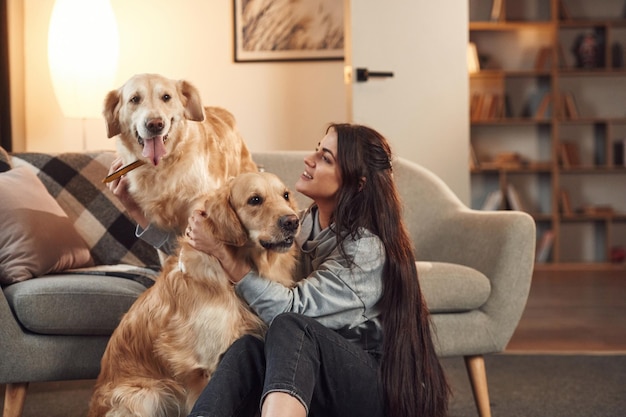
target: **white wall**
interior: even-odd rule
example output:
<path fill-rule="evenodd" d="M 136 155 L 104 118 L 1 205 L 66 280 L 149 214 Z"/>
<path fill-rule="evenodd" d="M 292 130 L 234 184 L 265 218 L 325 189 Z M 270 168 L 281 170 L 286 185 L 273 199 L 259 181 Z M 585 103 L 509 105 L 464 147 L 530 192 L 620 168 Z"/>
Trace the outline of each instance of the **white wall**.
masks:
<path fill-rule="evenodd" d="M 120 34 L 120 62 L 115 89 L 135 73 L 150 72 L 160 73 L 171 78 L 189 80 L 199 88 L 205 104 L 223 106 L 235 114 L 241 131 L 251 150 L 298 149 L 312 149 L 322 136 L 327 122 L 346 120 L 345 92 L 343 86 L 343 65 L 342 61 L 275 63 L 233 63 L 233 0 L 132 0 L 111 0 Z M 25 114 L 26 136 L 24 146 L 27 150 L 45 151 L 82 150 L 83 125 L 80 120 L 64 118 L 54 95 L 47 63 L 47 32 L 54 0 L 24 0 L 25 67 Z M 106 139 L 104 123 L 101 119 L 88 119 L 85 123 L 86 149 L 113 149 L 112 141 Z"/>

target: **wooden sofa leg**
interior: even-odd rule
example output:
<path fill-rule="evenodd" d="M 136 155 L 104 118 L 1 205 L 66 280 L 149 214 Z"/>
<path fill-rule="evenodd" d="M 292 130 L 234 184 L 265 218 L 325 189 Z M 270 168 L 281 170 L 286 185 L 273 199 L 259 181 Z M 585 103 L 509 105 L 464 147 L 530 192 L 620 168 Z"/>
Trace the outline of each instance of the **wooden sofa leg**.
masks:
<path fill-rule="evenodd" d="M 27 381 L 22 383 L 10 383 L 6 385 L 4 404 L 3 417 L 21 417 L 23 412 L 28 385 L 29 385 Z"/>
<path fill-rule="evenodd" d="M 474 356 L 464 356 L 466 367 L 470 381 L 478 413 L 480 417 L 491 417 L 491 412 L 489 399 L 487 379 L 484 358 L 481 354 Z"/>

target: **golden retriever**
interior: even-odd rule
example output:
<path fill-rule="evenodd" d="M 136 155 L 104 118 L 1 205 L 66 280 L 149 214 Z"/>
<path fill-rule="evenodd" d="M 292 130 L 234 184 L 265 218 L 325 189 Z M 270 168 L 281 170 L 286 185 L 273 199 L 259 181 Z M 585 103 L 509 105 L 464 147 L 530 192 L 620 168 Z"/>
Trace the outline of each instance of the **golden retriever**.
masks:
<path fill-rule="evenodd" d="M 89 417 L 143 416 L 147 417 L 186 416 L 216 367 L 220 356 L 236 339 L 247 333 L 263 336 L 265 328 L 263 323 L 236 294 L 232 285 L 217 259 L 195 249 L 181 236 L 179 254 L 169 258 L 155 284 L 140 296 L 124 317 L 112 336 L 102 359 L 101 370 L 90 405 Z M 284 184 L 273 173 L 243 173 L 228 182 L 207 199 L 204 206 L 206 222 L 202 223 L 238 257 L 248 259 L 261 276 L 291 286 L 296 257 L 293 241 L 300 227 L 295 204 Z"/>
<path fill-rule="evenodd" d="M 120 88 L 109 92 L 105 98 L 103 114 L 106 122 L 108 138 L 118 136 L 117 150 L 126 165 L 138 160 L 146 163 L 126 175 L 129 181 L 129 191 L 150 221 L 162 228 L 182 235 L 192 209 L 198 205 L 199 197 L 211 192 L 229 178 L 244 172 L 256 171 L 257 167 L 237 129 L 233 115 L 225 109 L 217 107 L 203 107 L 198 89 L 185 80 L 176 81 L 157 74 L 139 74 L 132 77 Z"/>

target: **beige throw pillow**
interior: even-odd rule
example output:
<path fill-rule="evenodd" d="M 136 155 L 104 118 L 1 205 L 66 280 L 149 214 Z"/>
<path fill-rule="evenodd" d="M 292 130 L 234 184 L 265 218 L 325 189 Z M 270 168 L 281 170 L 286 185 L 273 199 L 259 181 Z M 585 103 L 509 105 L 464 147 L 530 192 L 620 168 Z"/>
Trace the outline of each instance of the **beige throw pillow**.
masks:
<path fill-rule="evenodd" d="M 87 245 L 79 235 L 63 210 L 49 193 L 37 176 L 26 167 L 18 167 L 0 174 L 0 285 L 6 285 L 51 273 L 86 266 L 91 266 L 93 262 Z"/>

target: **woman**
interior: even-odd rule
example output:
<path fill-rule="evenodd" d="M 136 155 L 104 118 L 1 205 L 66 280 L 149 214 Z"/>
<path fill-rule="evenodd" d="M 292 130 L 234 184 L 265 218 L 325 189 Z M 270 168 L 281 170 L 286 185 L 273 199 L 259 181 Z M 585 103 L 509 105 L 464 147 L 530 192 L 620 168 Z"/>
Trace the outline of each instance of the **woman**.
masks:
<path fill-rule="evenodd" d="M 449 390 L 431 339 L 428 311 L 420 292 L 412 245 L 401 215 L 401 204 L 393 178 L 390 147 L 384 137 L 368 127 L 348 124 L 332 124 L 315 152 L 304 160 L 305 168 L 296 185 L 296 190 L 311 198 L 314 203 L 304 215 L 298 243 L 301 249 L 299 277 L 304 277 L 293 289 L 259 278 L 243 260 L 232 258 L 213 237 L 195 233 L 205 213 L 196 212 L 191 216 L 187 236 L 195 247 L 218 257 L 240 296 L 270 325 L 264 341 L 248 336 L 238 340 L 226 351 L 216 371 L 192 410 L 190 417 L 252 415 L 261 407 L 262 416 L 446 416 Z"/>

